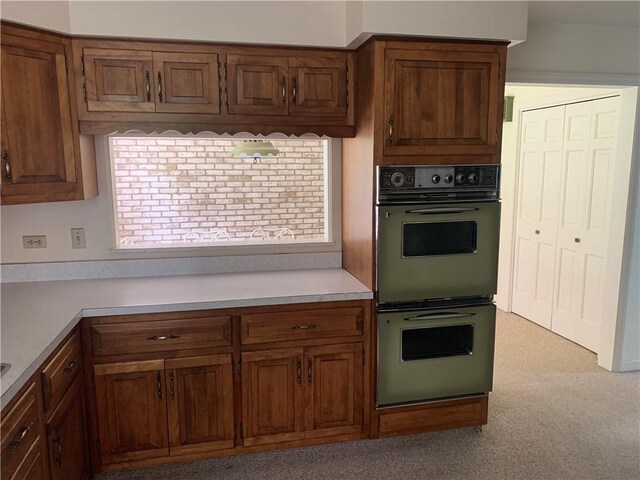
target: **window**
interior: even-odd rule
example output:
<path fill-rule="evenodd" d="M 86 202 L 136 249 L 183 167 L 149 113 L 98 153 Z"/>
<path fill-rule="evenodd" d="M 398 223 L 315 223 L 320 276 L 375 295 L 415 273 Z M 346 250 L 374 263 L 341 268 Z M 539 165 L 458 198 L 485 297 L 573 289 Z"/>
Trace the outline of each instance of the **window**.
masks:
<path fill-rule="evenodd" d="M 320 139 L 268 139 L 276 154 L 259 156 L 238 151 L 238 147 L 250 145 L 245 138 L 206 138 L 190 136 L 110 136 L 109 141 L 112 177 L 116 249 L 242 245 L 312 244 L 332 242 L 330 179 L 332 169 L 329 161 L 331 141 Z"/>

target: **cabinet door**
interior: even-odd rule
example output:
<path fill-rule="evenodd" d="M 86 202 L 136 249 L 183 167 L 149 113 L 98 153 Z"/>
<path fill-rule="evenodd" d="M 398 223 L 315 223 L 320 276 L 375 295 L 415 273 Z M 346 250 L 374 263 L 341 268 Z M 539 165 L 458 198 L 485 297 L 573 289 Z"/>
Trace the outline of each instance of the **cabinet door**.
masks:
<path fill-rule="evenodd" d="M 291 441 L 303 438 L 303 428 L 302 361 L 303 351 L 301 347 L 242 353 L 243 427 L 244 446 Z"/>
<path fill-rule="evenodd" d="M 152 77 L 153 73 L 152 52 L 148 51 L 103 49 L 95 48 L 84 48 L 83 53 L 87 111 L 92 112 L 155 112 L 155 83 Z"/>
<path fill-rule="evenodd" d="M 233 383 L 231 361 L 231 354 L 185 358 L 167 359 L 165 363 L 168 388 L 168 407 L 170 450 L 171 455 L 176 455 L 234 447 L 233 429 Z"/>
<path fill-rule="evenodd" d="M 42 459 L 42 451 L 40 442 L 33 444 L 33 445 L 25 458 L 16 471 L 10 476 L 5 477 L 9 480 L 48 480 L 49 478 L 46 474 Z M 2 477 L 4 480 L 5 476 Z"/>
<path fill-rule="evenodd" d="M 362 432 L 363 394 L 363 348 L 361 343 L 350 344 L 309 347 L 305 348 L 305 403 L 306 407 L 305 422 L 305 437 L 308 438 Z"/>
<path fill-rule="evenodd" d="M 220 98 L 217 54 L 181 53 L 153 52 L 154 71 L 157 83 L 156 112 L 191 113 L 202 113 L 215 114 L 220 113 Z"/>
<path fill-rule="evenodd" d="M 458 155 L 497 155 L 500 149 L 498 131 L 501 126 L 500 117 L 503 102 L 500 72 L 500 57 L 498 52 L 419 50 L 392 49 L 385 50 L 385 123 L 383 152 L 385 156 Z"/>
<path fill-rule="evenodd" d="M 164 360 L 159 360 L 94 365 L 100 449 L 103 464 L 165 456 L 169 455 L 164 370 Z"/>
<path fill-rule="evenodd" d="M 72 192 L 77 188 L 76 181 L 73 134 L 65 59 L 65 46 L 61 44 L 2 34 L 2 195 L 41 195 Z"/>
<path fill-rule="evenodd" d="M 79 480 L 88 477 L 88 463 L 84 408 L 80 377 L 77 378 L 53 412 L 47 424 L 47 437 L 49 449 L 49 461 L 51 480 Z"/>
<path fill-rule="evenodd" d="M 290 114 L 305 116 L 346 116 L 347 110 L 347 64 L 346 59 L 293 57 L 289 59 L 289 69 L 291 80 L 291 95 Z"/>
<path fill-rule="evenodd" d="M 228 88 L 228 110 L 230 114 L 271 115 L 288 115 L 289 107 L 287 70 L 288 62 L 287 57 L 240 55 L 227 55 L 226 71 Z"/>

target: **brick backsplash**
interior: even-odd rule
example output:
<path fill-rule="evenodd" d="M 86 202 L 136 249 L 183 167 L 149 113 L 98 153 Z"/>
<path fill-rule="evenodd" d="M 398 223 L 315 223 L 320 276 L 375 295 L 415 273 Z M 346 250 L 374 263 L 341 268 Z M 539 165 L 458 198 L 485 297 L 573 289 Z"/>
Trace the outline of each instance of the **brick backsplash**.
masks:
<path fill-rule="evenodd" d="M 207 239 L 264 242 L 256 230 L 260 228 L 272 240 L 279 231 L 283 241 L 290 239 L 312 241 L 324 241 L 325 224 L 324 199 L 325 192 L 324 163 L 326 142 L 322 140 L 269 140 L 281 152 L 276 156 L 261 157 L 254 163 L 254 158 L 233 156 L 232 152 L 239 140 L 233 139 L 214 139 L 112 137 L 110 141 L 113 162 L 118 241 L 122 247 L 153 243 L 166 244 L 203 241 Z"/>

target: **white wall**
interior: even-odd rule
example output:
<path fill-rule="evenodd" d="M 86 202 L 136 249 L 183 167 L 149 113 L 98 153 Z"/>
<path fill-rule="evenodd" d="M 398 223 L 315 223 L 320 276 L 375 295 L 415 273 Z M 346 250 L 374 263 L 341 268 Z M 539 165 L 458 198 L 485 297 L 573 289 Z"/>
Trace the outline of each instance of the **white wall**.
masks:
<path fill-rule="evenodd" d="M 508 71 L 507 80 L 516 80 L 515 76 L 525 72 L 582 73 L 605 75 L 640 75 L 640 57 L 638 50 L 640 43 L 640 30 L 636 28 L 560 23 L 534 23 L 529 24 L 526 42 L 508 49 L 507 67 Z"/>
<path fill-rule="evenodd" d="M 102 1 L 38 2 L 2 2 L 2 19 L 59 30 L 74 34 L 197 40 L 343 47 L 354 44 L 355 39 L 365 39 L 372 33 L 495 39 L 506 39 L 518 44 L 526 38 L 527 2 L 466 1 L 462 2 L 360 1 L 252 1 Z"/>
<path fill-rule="evenodd" d="M 70 22 L 69 1 L 3 1 L 0 4 L 0 15 L 2 19 L 10 20 L 16 22 L 49 29 L 56 31 L 67 33 L 71 32 Z"/>

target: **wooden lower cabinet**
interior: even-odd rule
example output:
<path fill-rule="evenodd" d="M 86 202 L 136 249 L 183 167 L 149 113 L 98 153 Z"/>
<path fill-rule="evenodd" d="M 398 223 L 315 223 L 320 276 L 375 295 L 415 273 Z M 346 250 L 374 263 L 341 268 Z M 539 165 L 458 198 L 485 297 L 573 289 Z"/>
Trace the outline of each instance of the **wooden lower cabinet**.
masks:
<path fill-rule="evenodd" d="M 328 345 L 242 353 L 243 420 L 244 445 L 248 446 L 361 432 L 363 427 L 363 345 L 359 343 Z"/>
<path fill-rule="evenodd" d="M 168 441 L 165 379 L 163 359 L 146 361 L 94 365 L 96 403 L 98 418 L 98 437 L 102 463 L 111 463 L 146 459 L 169 455 Z"/>
<path fill-rule="evenodd" d="M 303 348 L 288 348 L 242 353 L 243 445 L 249 446 L 303 439 L 303 385 L 302 372 Z"/>
<path fill-rule="evenodd" d="M 49 453 L 49 465 L 51 480 L 79 480 L 89 477 L 89 465 L 86 453 L 87 441 L 85 429 L 84 398 L 81 379 L 77 378 L 53 412 L 46 424 Z"/>
<path fill-rule="evenodd" d="M 206 451 L 233 448 L 234 444 L 233 391 L 233 379 L 231 354 L 222 354 L 183 358 L 169 359 L 165 360 L 165 372 L 168 389 L 169 450 L 171 455 L 189 454 Z"/>
<path fill-rule="evenodd" d="M 2 479 L 6 478 L 10 480 L 45 480 L 49 479 L 44 468 L 40 444 L 36 443 L 32 447 L 23 461 L 12 475 L 7 477 L 3 474 Z"/>

